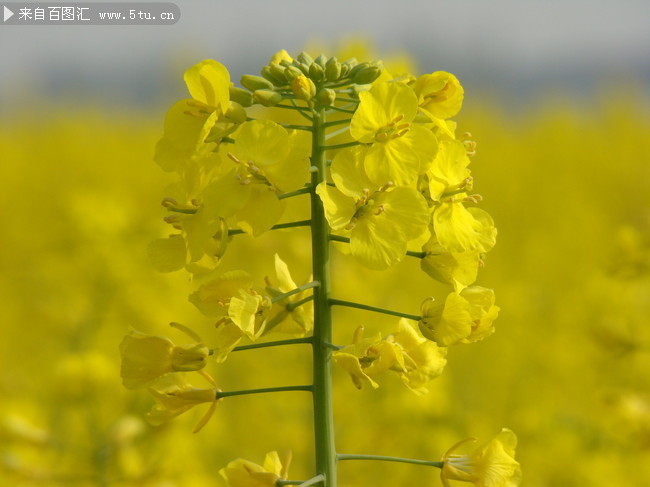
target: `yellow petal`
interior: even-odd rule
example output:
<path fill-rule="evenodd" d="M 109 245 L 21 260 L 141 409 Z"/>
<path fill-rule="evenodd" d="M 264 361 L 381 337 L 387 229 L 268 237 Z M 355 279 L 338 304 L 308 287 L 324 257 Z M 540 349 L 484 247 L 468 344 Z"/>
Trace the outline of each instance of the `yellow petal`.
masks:
<path fill-rule="evenodd" d="M 192 98 L 211 107 L 216 107 L 220 108 L 222 114 L 226 113 L 228 109 L 230 100 L 229 95 L 230 78 L 227 70 L 221 63 L 208 59 L 198 63 L 187 70 L 184 75 L 184 79 Z"/>

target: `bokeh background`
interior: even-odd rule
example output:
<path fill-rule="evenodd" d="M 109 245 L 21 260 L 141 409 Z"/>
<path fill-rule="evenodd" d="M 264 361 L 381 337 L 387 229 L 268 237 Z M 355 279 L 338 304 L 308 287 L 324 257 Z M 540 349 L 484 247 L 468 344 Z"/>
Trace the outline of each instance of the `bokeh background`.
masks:
<path fill-rule="evenodd" d="M 0 486 L 121 486 L 184 487 L 222 485 L 216 471 L 237 456 L 261 463 L 266 451 L 293 449 L 292 478 L 308 478 L 312 465 L 311 406 L 303 395 L 229 399 L 199 435 L 189 433 L 201 410 L 154 429 L 142 420 L 152 401 L 146 394 L 124 390 L 120 384 L 118 344 L 128 328 L 171 336 L 167 323 L 175 320 L 193 326 L 208 342 L 212 327 L 186 300 L 190 287 L 186 275 L 156 273 L 146 257 L 146 244 L 167 231 L 159 201 L 169 177 L 151 161 L 166 109 L 185 94 L 182 71 L 204 58 L 214 58 L 229 67 L 232 79 L 255 72 L 281 47 L 295 54 L 306 47 L 409 64 L 419 73 L 446 70 L 458 75 L 466 90 L 465 106 L 455 120 L 479 142 L 472 164 L 475 185 L 500 232 L 477 283 L 494 289 L 501 311 L 494 335 L 480 343 L 452 348 L 445 373 L 422 399 L 413 395 L 397 380 L 384 380 L 379 390 L 358 392 L 343 372 L 335 371 L 337 439 L 340 452 L 389 454 L 436 460 L 454 442 L 471 435 L 486 440 L 506 425 L 517 433 L 525 486 L 647 486 L 650 482 L 650 119 L 648 91 L 650 84 L 650 3 L 643 1 L 384 1 L 178 1 L 183 16 L 175 26 L 129 27 L 0 27 L 0 283 Z M 365 271 L 343 254 L 334 254 L 335 291 L 346 298 L 416 313 L 422 298 L 444 292 L 409 259 L 384 274 Z M 307 350 L 297 348 L 238 353 L 212 371 L 223 390 L 306 382 L 310 374 Z M 271 272 L 273 251 L 289 262 L 297 281 L 309 278 L 307 234 L 293 229 L 254 239 L 242 236 L 230 247 L 224 265 L 249 270 L 259 281 Z M 345 462 L 340 468 L 342 486 L 393 485 L 440 485 L 436 470 L 406 465 Z M 394 320 L 357 311 L 337 311 L 337 336 L 343 342 L 359 323 L 385 333 L 396 325 Z"/>

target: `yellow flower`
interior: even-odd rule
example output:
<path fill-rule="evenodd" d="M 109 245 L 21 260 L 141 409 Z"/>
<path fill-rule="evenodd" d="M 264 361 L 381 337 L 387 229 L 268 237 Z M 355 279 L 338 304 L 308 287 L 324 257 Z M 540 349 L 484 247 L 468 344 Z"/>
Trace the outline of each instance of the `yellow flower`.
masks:
<path fill-rule="evenodd" d="M 315 189 L 323 202 L 326 217 L 333 230 L 350 230 L 350 252 L 364 265 L 373 269 L 384 269 L 400 261 L 406 253 L 408 242 L 419 237 L 425 232 L 429 217 L 429 210 L 423 197 L 414 188 L 385 185 L 380 187 L 370 180 L 363 169 L 364 159 L 367 149 L 356 147 L 349 150 L 339 152 L 335 157 L 331 167 L 332 178 L 337 186 L 335 187 L 322 183 Z"/>
<path fill-rule="evenodd" d="M 208 59 L 200 62 L 187 70 L 184 74 L 184 80 L 193 99 L 200 104 L 207 110 L 219 110 L 221 114 L 225 114 L 228 110 L 230 101 L 229 96 L 230 77 L 226 68 L 220 63 L 216 61 Z"/>
<path fill-rule="evenodd" d="M 516 487 L 520 485 L 521 479 L 521 469 L 519 463 L 514 459 L 517 440 L 515 434 L 505 427 L 496 437 L 486 444 L 476 449 L 468 455 L 458 455 L 453 453 L 459 446 L 469 441 L 477 441 L 473 438 L 464 440 L 455 445 L 444 454 L 441 460 L 444 464 L 441 470 L 441 477 L 444 487 L 450 487 L 449 479 L 473 483 L 476 487 Z"/>
<path fill-rule="evenodd" d="M 493 290 L 478 286 L 465 287 L 461 292 L 453 292 L 449 294 L 444 302 L 436 302 L 432 297 L 422 303 L 421 312 L 422 318 L 419 324 L 421 331 L 425 337 L 443 346 L 447 346 L 459 343 L 469 343 L 481 340 L 494 332 L 493 323 L 497 316 L 500 308 L 494 305 L 495 298 Z"/>
<path fill-rule="evenodd" d="M 418 99 L 411 88 L 400 82 L 384 82 L 376 84 L 368 91 L 359 93 L 360 104 L 352 118 L 350 126 L 350 133 L 355 140 L 365 144 L 371 144 L 364 162 L 366 172 L 369 178 L 378 185 L 383 185 L 390 181 L 398 185 L 408 185 L 416 181 L 418 174 L 426 170 L 437 153 L 437 139 L 431 131 L 420 125 L 412 124 L 418 109 Z"/>
<path fill-rule="evenodd" d="M 407 319 L 402 318 L 399 322 L 398 330 L 388 337 L 402 348 L 403 362 L 398 364 L 403 368 L 392 367 L 397 370 L 406 386 L 418 395 L 428 392 L 426 384 L 441 375 L 446 364 L 447 349 L 439 346 L 419 335 Z"/>
<path fill-rule="evenodd" d="M 193 430 L 196 434 L 209 420 L 215 409 L 217 402 L 217 395 L 219 391 L 207 374 L 203 375 L 212 382 L 213 387 L 204 389 L 194 387 L 182 377 L 180 373 L 166 375 L 154 383 L 148 390 L 157 402 L 145 418 L 153 425 L 159 425 L 179 415 L 200 404 L 209 403 L 210 405 L 206 413 Z"/>
<path fill-rule="evenodd" d="M 368 338 L 362 338 L 363 327 L 359 327 L 355 333 L 353 343 L 331 354 L 334 362 L 348 372 L 355 386 L 360 390 L 365 383 L 373 388 L 380 387 L 372 378 L 396 366 L 400 370 L 404 370 L 404 362 L 401 349 L 398 345 L 390 341 L 382 340 L 380 335 Z"/>
<path fill-rule="evenodd" d="M 420 262 L 422 270 L 435 279 L 441 282 L 452 285 L 456 292 L 460 292 L 466 287 L 474 283 L 477 277 L 478 270 L 481 263 L 481 254 L 478 250 L 461 252 L 450 252 L 439 244 L 435 235 L 432 235 L 427 243 L 421 248 L 426 255 Z"/>
<path fill-rule="evenodd" d="M 237 142 L 228 148 L 228 157 L 235 163 L 234 167 L 208 185 L 203 192 L 203 202 L 207 213 L 213 217 L 231 218 L 235 224 L 250 235 L 257 236 L 271 228 L 280 218 L 284 210 L 284 202 L 278 199 L 279 194 L 301 188 L 309 180 L 308 161 L 310 142 L 307 132 L 289 131 L 269 120 L 255 120 L 243 124 L 234 136 Z"/>
<path fill-rule="evenodd" d="M 453 74 L 442 71 L 438 71 L 431 74 L 422 75 L 414 82 L 413 89 L 418 97 L 418 103 L 420 107 L 433 117 L 440 119 L 447 119 L 452 117 L 460 111 L 464 95 L 464 91 L 458 80 Z"/>
<path fill-rule="evenodd" d="M 230 352 L 242 338 L 246 337 L 253 341 L 259 338 L 265 329 L 268 312 L 271 308 L 270 299 L 260 295 L 251 288 L 252 280 L 249 274 L 243 271 L 230 271 L 212 278 L 200 285 L 198 289 L 190 295 L 189 299 L 205 316 L 222 318 L 216 323 L 217 331 L 214 352 L 215 359 L 219 362 L 224 361 Z"/>
<path fill-rule="evenodd" d="M 495 244 L 497 232 L 490 214 L 479 208 L 465 208 L 461 199 L 451 198 L 438 204 L 432 215 L 433 230 L 440 245 L 449 252 L 460 252 L 471 251 L 488 252 Z"/>
<path fill-rule="evenodd" d="M 275 487 L 278 480 L 282 479 L 286 479 L 291 458 L 290 452 L 285 457 L 283 462 L 276 451 L 270 451 L 266 456 L 262 466 L 243 459 L 237 459 L 231 462 L 219 471 L 220 475 L 225 479 L 228 487 Z"/>
<path fill-rule="evenodd" d="M 290 304 L 297 302 L 310 295 L 314 290 L 308 289 L 274 303 L 270 313 L 271 317 L 267 321 L 264 332 L 265 334 L 271 331 L 275 332 L 292 334 L 296 336 L 303 336 L 313 328 L 313 302 L 307 302 L 291 310 L 286 307 Z M 278 254 L 275 254 L 275 271 L 277 280 L 277 284 L 269 278 L 266 279 L 267 283 L 266 289 L 270 296 L 274 297 L 293 290 L 298 287 L 293 280 L 289 271 L 287 264 L 280 258 Z"/>
<path fill-rule="evenodd" d="M 134 330 L 124 337 L 120 345 L 121 363 L 121 375 L 124 386 L 129 389 L 144 387 L 160 377 L 170 372 L 189 371 L 196 371 L 204 368 L 210 353 L 208 347 L 201 343 L 201 339 L 190 331 L 190 336 L 200 343 L 189 345 L 176 345 L 170 340 L 164 337 L 148 335 Z M 189 330 L 181 324 L 171 324 L 184 332 Z"/>

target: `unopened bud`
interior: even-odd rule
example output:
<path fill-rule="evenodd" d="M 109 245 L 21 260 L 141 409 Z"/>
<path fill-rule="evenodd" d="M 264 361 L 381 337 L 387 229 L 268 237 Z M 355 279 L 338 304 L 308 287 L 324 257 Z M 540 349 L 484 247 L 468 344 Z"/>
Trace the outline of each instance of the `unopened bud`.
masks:
<path fill-rule="evenodd" d="M 286 83 L 282 80 L 277 78 L 274 74 L 269 66 L 265 66 L 261 69 L 261 73 L 264 78 L 269 81 L 275 86 L 281 86 Z"/>
<path fill-rule="evenodd" d="M 271 63 L 269 66 L 271 74 L 273 75 L 273 77 L 280 81 L 282 81 L 282 84 L 286 84 L 285 69 L 285 67 L 278 65 L 280 64 L 275 63 Z"/>
<path fill-rule="evenodd" d="M 283 61 L 287 61 L 287 62 L 291 63 L 293 60 L 286 50 L 283 49 L 275 53 L 270 60 L 269 64 L 279 64 Z"/>
<path fill-rule="evenodd" d="M 294 62 L 294 64 L 305 76 L 309 76 L 309 70 L 310 64 L 307 64 L 298 62 Z"/>
<path fill-rule="evenodd" d="M 269 81 L 259 76 L 249 75 L 243 75 L 240 82 L 242 86 L 243 86 L 249 90 L 252 91 L 267 89 L 273 90 L 273 84 Z"/>
<path fill-rule="evenodd" d="M 330 106 L 335 101 L 336 97 L 336 93 L 334 90 L 327 88 L 320 90 L 317 95 L 317 100 L 321 105 L 326 106 Z"/>
<path fill-rule="evenodd" d="M 228 111 L 226 113 L 226 118 L 231 121 L 237 123 L 241 123 L 245 122 L 247 118 L 247 114 L 244 108 L 237 102 L 231 101 L 229 107 Z M 252 103 L 252 95 L 251 97 L 251 105 Z"/>
<path fill-rule="evenodd" d="M 352 78 L 353 82 L 357 84 L 367 84 L 371 83 L 377 79 L 381 75 L 382 71 L 380 67 L 374 66 L 369 66 L 357 72 Z"/>
<path fill-rule="evenodd" d="M 297 56 L 297 60 L 301 63 L 306 65 L 309 66 L 314 62 L 313 58 L 307 53 L 303 51 Z"/>
<path fill-rule="evenodd" d="M 367 62 L 363 62 L 352 67 L 348 75 L 352 79 L 357 73 L 371 65 Z"/>
<path fill-rule="evenodd" d="M 326 65 L 327 59 L 327 58 L 324 54 L 320 54 L 314 61 L 314 63 L 317 63 L 320 67 L 324 69 Z"/>
<path fill-rule="evenodd" d="M 250 107 L 253 103 L 253 99 L 252 94 L 248 91 L 234 86 L 230 86 L 229 90 L 230 98 L 231 100 L 236 102 L 245 107 Z"/>
<path fill-rule="evenodd" d="M 255 102 L 264 106 L 270 107 L 276 105 L 282 101 L 282 95 L 272 90 L 262 89 L 254 91 L 253 98 Z"/>
<path fill-rule="evenodd" d="M 323 69 L 319 64 L 315 63 L 312 63 L 309 69 L 309 76 L 314 82 L 318 83 L 324 80 L 325 78 L 325 74 Z"/>
<path fill-rule="evenodd" d="M 332 57 L 327 61 L 325 69 L 326 79 L 329 81 L 337 81 L 341 75 L 341 65 L 338 61 L 336 57 Z"/>
<path fill-rule="evenodd" d="M 303 74 L 299 69 L 294 66 L 289 66 L 285 68 L 284 73 L 285 77 L 289 83 L 290 82 L 291 82 Z"/>
<path fill-rule="evenodd" d="M 312 80 L 304 76 L 299 76 L 291 82 L 291 87 L 294 94 L 297 98 L 307 101 L 311 100 L 316 94 L 316 89 L 315 85 Z"/>

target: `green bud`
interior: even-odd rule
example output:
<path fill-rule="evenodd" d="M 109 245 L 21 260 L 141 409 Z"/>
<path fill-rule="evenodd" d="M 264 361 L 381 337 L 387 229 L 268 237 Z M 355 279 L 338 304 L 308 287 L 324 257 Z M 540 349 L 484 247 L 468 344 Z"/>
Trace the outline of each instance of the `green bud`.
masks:
<path fill-rule="evenodd" d="M 256 90 L 253 94 L 253 98 L 255 102 L 264 106 L 269 107 L 276 105 L 282 101 L 282 95 L 272 90 L 265 89 Z"/>
<path fill-rule="evenodd" d="M 306 65 L 309 66 L 314 62 L 313 58 L 307 53 L 306 52 L 302 52 L 297 56 L 297 60 L 301 63 Z"/>
<path fill-rule="evenodd" d="M 357 65 L 358 65 L 358 60 L 355 58 L 351 58 L 347 60 L 342 64 L 349 66 L 349 69 L 351 69 Z"/>
<path fill-rule="evenodd" d="M 369 66 L 370 66 L 370 63 L 366 62 L 355 65 L 356 66 L 352 67 L 348 75 L 351 79 L 352 78 L 360 71 Z"/>
<path fill-rule="evenodd" d="M 341 72 L 339 78 L 346 78 L 351 68 L 352 67 L 348 64 L 343 63 L 342 65 L 341 63 Z"/>
<path fill-rule="evenodd" d="M 319 103 L 324 106 L 330 106 L 335 101 L 336 97 L 336 93 L 333 89 L 325 88 L 319 91 L 316 98 Z"/>
<path fill-rule="evenodd" d="M 287 81 L 285 75 L 285 67 L 281 66 L 280 65 L 275 63 L 271 63 L 269 66 L 271 74 L 273 75 L 273 77 L 282 82 L 283 86 Z"/>
<path fill-rule="evenodd" d="M 325 74 L 323 69 L 319 64 L 315 63 L 312 63 L 309 69 L 309 76 L 314 82 L 318 83 L 324 80 L 325 78 Z"/>
<path fill-rule="evenodd" d="M 275 77 L 269 66 L 265 66 L 261 69 L 261 73 L 264 78 L 269 81 L 275 86 L 280 86 L 287 83 Z"/>
<path fill-rule="evenodd" d="M 230 86 L 229 91 L 231 100 L 236 102 L 245 107 L 250 107 L 253 103 L 253 98 L 252 94 L 248 91 L 234 86 Z"/>
<path fill-rule="evenodd" d="M 243 86 L 249 90 L 252 91 L 267 89 L 272 90 L 274 85 L 269 81 L 259 76 L 249 75 L 243 75 L 240 82 L 242 86 Z"/>
<path fill-rule="evenodd" d="M 329 81 L 337 81 L 340 77 L 342 68 L 341 63 L 339 63 L 336 57 L 332 57 L 327 61 L 325 69 L 326 79 Z"/>
<path fill-rule="evenodd" d="M 294 62 L 294 64 L 305 76 L 309 76 L 309 69 L 310 65 L 304 64 L 306 63 Z"/>
<path fill-rule="evenodd" d="M 244 108 L 238 103 L 231 100 L 229 108 L 225 115 L 227 119 L 236 123 L 241 123 L 245 122 L 247 118 L 247 114 Z M 252 96 L 250 93 L 240 90 L 247 94 L 251 97 L 251 106 L 252 104 Z"/>
<path fill-rule="evenodd" d="M 290 82 L 291 82 L 298 77 L 303 75 L 303 74 L 299 69 L 294 66 L 290 66 L 285 68 L 284 73 L 285 77 L 289 83 Z"/>
<path fill-rule="evenodd" d="M 382 71 L 380 67 L 374 66 L 370 66 L 362 69 L 358 71 L 353 75 L 351 74 L 352 81 L 357 84 L 367 84 L 371 83 L 377 79 L 381 75 Z"/>
<path fill-rule="evenodd" d="M 313 61 L 316 63 L 322 68 L 324 69 L 326 66 L 327 61 L 327 57 L 323 54 L 321 54 Z"/>

